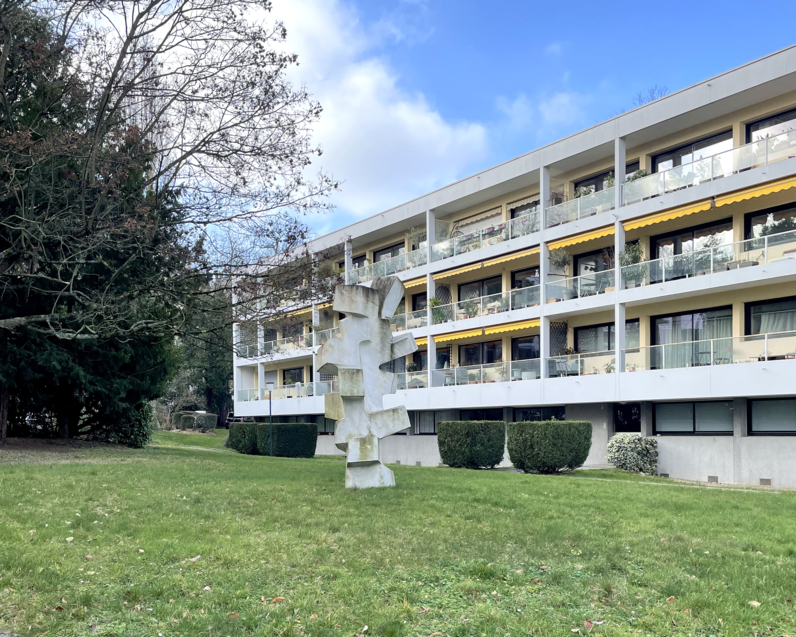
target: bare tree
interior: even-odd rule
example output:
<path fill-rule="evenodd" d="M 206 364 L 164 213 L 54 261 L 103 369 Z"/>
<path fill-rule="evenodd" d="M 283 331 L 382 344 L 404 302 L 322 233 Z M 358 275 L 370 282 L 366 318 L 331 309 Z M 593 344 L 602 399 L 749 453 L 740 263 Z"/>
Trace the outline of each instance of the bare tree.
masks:
<path fill-rule="evenodd" d="M 644 92 L 638 92 L 633 99 L 633 107 L 639 107 L 665 96 L 669 92 L 668 87 L 655 85 L 647 89 L 646 93 Z"/>
<path fill-rule="evenodd" d="M 283 24 L 268 19 L 269 0 L 0 0 L 0 306 L 0 331 L 34 330 L 62 338 L 123 337 L 137 333 L 168 332 L 181 336 L 190 330 L 192 312 L 229 310 L 213 307 L 210 298 L 235 299 L 252 319 L 259 312 L 275 315 L 283 308 L 327 294 L 328 276 L 306 249 L 309 231 L 301 215 L 328 208 L 325 197 L 338 184 L 322 172 L 309 181 L 306 176 L 321 149 L 311 143 L 311 130 L 323 111 L 304 87 L 293 87 L 284 75 L 298 58 L 285 50 L 287 33 Z M 225 286 L 229 295 L 212 294 Z M 43 99 L 29 99 L 38 90 Z"/>

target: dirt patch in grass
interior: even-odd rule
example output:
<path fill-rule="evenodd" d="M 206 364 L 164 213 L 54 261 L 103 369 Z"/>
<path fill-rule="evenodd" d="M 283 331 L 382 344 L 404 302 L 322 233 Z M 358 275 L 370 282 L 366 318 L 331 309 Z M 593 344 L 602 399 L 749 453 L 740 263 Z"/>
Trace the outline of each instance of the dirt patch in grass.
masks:
<path fill-rule="evenodd" d="M 6 446 L 0 445 L 0 464 L 57 463 L 89 460 L 98 462 L 109 461 L 110 456 L 129 453 L 130 449 L 121 445 L 75 439 L 66 439 L 8 438 Z"/>

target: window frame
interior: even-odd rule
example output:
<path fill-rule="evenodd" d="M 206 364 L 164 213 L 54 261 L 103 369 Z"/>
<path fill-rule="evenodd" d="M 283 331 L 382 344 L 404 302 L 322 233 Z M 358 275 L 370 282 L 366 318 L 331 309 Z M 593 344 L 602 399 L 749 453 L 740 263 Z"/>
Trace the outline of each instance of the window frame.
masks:
<path fill-rule="evenodd" d="M 538 287 L 541 283 L 541 276 L 540 265 L 536 265 L 517 269 L 510 272 L 510 282 L 511 290 L 524 289 L 528 289 L 534 287 Z M 536 269 L 537 274 L 536 278 L 539 279 L 539 283 L 535 286 L 529 286 L 526 288 L 514 287 L 515 281 L 514 274 L 522 272 Z"/>
<path fill-rule="evenodd" d="M 461 287 L 478 283 L 480 295 L 476 298 L 481 298 L 485 296 L 484 291 L 484 282 L 494 279 L 500 279 L 501 290 L 500 293 L 503 293 L 503 286 L 502 275 L 498 274 L 480 279 L 473 280 L 457 284 L 457 296 L 458 302 L 463 302 L 461 295 Z"/>
<path fill-rule="evenodd" d="M 362 254 L 352 258 L 352 269 L 358 269 L 366 265 L 367 257 L 367 253 Z M 357 262 L 361 262 L 361 265 L 357 266 Z M 343 262 L 343 267 L 345 266 L 345 262 Z"/>
<path fill-rule="evenodd" d="M 608 322 L 577 327 L 574 328 L 574 341 L 576 353 L 588 353 L 586 352 L 579 352 L 578 343 L 578 337 L 579 331 L 587 329 L 604 327 L 609 326 L 613 326 L 615 322 L 613 321 Z M 640 318 L 628 319 L 625 322 L 626 325 L 630 323 L 638 323 L 640 332 Z M 607 351 L 613 351 L 615 348 L 615 343 L 611 343 L 611 333 L 609 328 L 609 342 L 611 345 Z M 614 329 L 614 340 L 615 338 L 615 327 Z M 638 347 L 643 347 L 640 343 Z"/>
<path fill-rule="evenodd" d="M 753 143 L 751 127 L 757 124 L 759 124 L 775 117 L 792 113 L 796 121 L 796 108 L 791 108 L 783 111 L 776 112 L 769 115 L 744 124 L 745 136 L 745 144 Z M 759 141 L 755 143 L 761 143 Z"/>
<path fill-rule="evenodd" d="M 696 431 L 696 404 L 719 403 L 730 403 L 734 415 L 733 400 L 710 400 L 708 401 L 669 401 L 653 402 L 652 416 L 653 436 L 734 436 L 734 418 L 730 431 Z M 692 408 L 692 431 L 680 431 L 674 432 L 658 431 L 657 426 L 657 406 L 663 404 L 691 404 Z"/>
<path fill-rule="evenodd" d="M 689 314 L 729 309 L 732 313 L 733 305 L 724 305 L 720 306 L 707 308 L 701 308 L 693 310 L 669 313 L 650 316 L 650 346 L 663 345 L 669 345 L 669 343 L 657 343 L 657 333 L 655 329 L 655 322 L 657 319 L 681 316 Z M 694 340 L 685 342 L 696 342 Z"/>
<path fill-rule="evenodd" d="M 691 152 L 693 155 L 693 146 L 701 142 L 705 142 L 718 137 L 729 134 L 729 139 L 733 140 L 733 129 L 729 128 L 701 137 L 695 139 L 690 142 L 674 146 L 666 150 L 663 150 L 654 154 L 650 157 L 652 169 L 652 174 L 656 174 L 663 171 L 658 171 L 658 166 L 659 158 L 665 155 L 669 155 L 688 148 L 692 148 Z M 680 164 L 680 166 L 685 165 L 689 164 Z M 676 168 L 676 165 L 671 168 Z M 693 161 L 688 163 L 693 163 Z"/>
<path fill-rule="evenodd" d="M 480 366 L 500 363 L 504 362 L 503 342 L 502 339 L 494 339 L 487 341 L 483 341 L 475 343 L 468 343 L 460 344 L 458 352 L 459 367 L 470 367 L 478 365 Z M 477 345 L 479 348 L 479 358 L 480 362 L 475 365 L 461 365 L 462 355 L 462 347 L 472 347 Z M 485 359 L 485 346 L 490 345 L 495 345 L 499 344 L 501 348 L 501 360 L 488 363 L 483 362 Z"/>
<path fill-rule="evenodd" d="M 600 192 L 604 190 L 602 186 L 611 174 L 616 172 L 614 168 L 608 170 L 580 180 L 573 183 L 573 187 L 575 191 L 584 185 L 595 185 L 596 189 L 596 183 L 599 183 L 601 187 L 593 192 Z M 625 175 L 627 176 L 639 170 L 640 166 L 640 159 L 626 164 L 625 169 Z M 589 182 L 597 182 L 594 184 Z"/>
<path fill-rule="evenodd" d="M 642 402 L 636 401 L 630 401 L 623 403 L 613 403 L 613 425 L 614 433 L 641 433 L 643 414 L 643 406 Z M 617 415 L 620 410 L 624 408 L 633 408 L 634 405 L 638 405 L 639 413 L 639 429 L 630 431 L 624 429 L 620 431 L 617 427 L 618 418 Z"/>
<path fill-rule="evenodd" d="M 304 367 L 282 368 L 282 386 L 290 386 L 294 385 L 298 383 L 304 384 Z M 295 371 L 300 369 L 301 373 L 301 380 L 295 381 L 289 384 L 285 382 L 285 373 Z"/>
<path fill-rule="evenodd" d="M 613 254 L 614 246 L 610 245 L 602 248 L 574 255 L 573 260 L 573 273 L 577 273 L 580 259 L 596 255 L 601 255 L 605 253 L 605 251 L 609 249 Z M 609 269 L 600 271 L 594 271 L 594 273 L 611 271 L 610 267 Z M 615 261 L 615 257 L 612 253 L 612 257 Z M 576 274 L 574 276 L 580 276 L 582 275 Z"/>
<path fill-rule="evenodd" d="M 510 352 L 511 362 L 516 362 L 526 360 L 541 360 L 541 343 L 539 334 L 531 334 L 529 335 L 512 337 L 511 339 Z M 521 339 L 537 339 L 537 349 L 539 355 L 535 358 L 523 359 L 515 358 L 515 343 Z"/>
<path fill-rule="evenodd" d="M 729 223 L 732 227 L 733 222 L 733 218 L 729 217 L 723 219 L 705 223 L 694 226 L 688 226 L 679 230 L 664 233 L 657 235 L 650 236 L 650 252 L 655 254 L 653 259 L 663 258 L 659 254 L 657 245 L 659 240 L 677 236 L 689 231 L 693 234 L 694 232 L 711 227 Z M 681 252 L 674 255 L 677 256 L 685 253 Z"/>
<path fill-rule="evenodd" d="M 505 417 L 502 406 L 495 408 L 487 408 L 465 409 L 461 409 L 459 412 L 459 418 L 462 422 L 466 420 L 476 422 L 482 422 L 490 420 L 486 418 L 480 419 L 466 419 L 462 414 L 465 412 L 472 411 L 476 412 L 480 411 L 484 412 L 492 410 L 499 410 L 501 414 L 500 418 L 494 420 L 505 422 Z"/>
<path fill-rule="evenodd" d="M 751 236 L 752 224 L 752 219 L 756 216 L 771 214 L 776 214 L 777 212 L 792 211 L 796 212 L 796 202 L 795 202 L 767 208 L 763 208 L 755 211 L 749 212 L 744 214 L 744 237 L 747 242 L 755 238 Z"/>
<path fill-rule="evenodd" d="M 763 335 L 761 334 L 752 334 L 751 329 L 752 309 L 754 306 L 777 302 L 796 301 L 796 295 L 774 298 L 755 301 L 744 302 L 744 335 L 748 336 L 757 335 Z"/>
<path fill-rule="evenodd" d="M 762 398 L 748 399 L 746 412 L 747 414 L 747 436 L 796 436 L 796 428 L 792 431 L 769 431 L 763 432 L 757 431 L 753 431 L 752 426 L 752 403 L 757 402 L 784 400 L 796 400 L 796 397 L 770 397 L 768 398 Z"/>
<path fill-rule="evenodd" d="M 566 419 L 566 405 L 548 405 L 546 406 L 529 406 L 513 407 L 511 414 L 512 422 L 542 422 L 546 420 L 543 417 L 545 409 L 560 409 L 564 416 L 562 420 Z M 533 409 L 540 409 L 540 420 L 517 420 L 517 410 L 530 410 Z M 556 420 L 560 420 L 557 417 Z"/>
<path fill-rule="evenodd" d="M 428 297 L 427 292 L 422 292 L 411 295 L 411 304 L 412 312 L 420 311 L 426 309 L 428 304 Z M 420 296 L 424 297 L 423 302 L 423 307 L 419 308 L 416 306 Z"/>
<path fill-rule="evenodd" d="M 390 258 L 395 258 L 401 254 L 400 250 L 403 249 L 405 254 L 406 249 L 404 240 L 389 246 L 385 246 L 381 248 L 373 250 L 373 262 L 377 263 L 382 261 L 377 257 L 378 254 L 382 254 L 388 251 L 391 252 L 397 248 L 400 251 L 396 254 L 391 254 Z"/>

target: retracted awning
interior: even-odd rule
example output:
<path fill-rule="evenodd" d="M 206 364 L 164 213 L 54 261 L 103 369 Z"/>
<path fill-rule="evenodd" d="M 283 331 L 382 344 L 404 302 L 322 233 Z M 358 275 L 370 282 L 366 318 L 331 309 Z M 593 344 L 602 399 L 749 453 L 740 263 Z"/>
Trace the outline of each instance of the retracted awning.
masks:
<path fill-rule="evenodd" d="M 720 197 L 716 197 L 714 206 L 718 207 L 758 197 L 776 193 L 785 190 L 796 187 L 796 178 L 787 178 L 770 183 L 755 187 L 746 189 Z"/>
<path fill-rule="evenodd" d="M 421 277 L 415 279 L 404 281 L 403 284 L 405 288 L 410 288 L 415 287 L 426 284 L 426 277 Z"/>
<path fill-rule="evenodd" d="M 482 328 L 478 328 L 459 332 L 451 333 L 433 337 L 436 343 L 452 341 L 476 336 L 480 336 L 484 333 Z"/>
<path fill-rule="evenodd" d="M 711 206 L 710 200 L 706 200 L 698 203 L 653 214 L 637 219 L 629 221 L 624 223 L 625 230 L 628 231 L 667 221 L 704 211 L 709 210 Z"/>
<path fill-rule="evenodd" d="M 532 328 L 540 326 L 540 319 L 534 319 L 519 322 L 509 323 L 488 328 L 483 331 L 485 335 L 497 334 L 515 331 Z"/>
<path fill-rule="evenodd" d="M 548 243 L 549 250 L 565 247 L 572 245 L 603 237 L 613 235 L 615 231 L 614 225 L 604 228 L 579 234 L 556 241 Z"/>
<path fill-rule="evenodd" d="M 540 253 L 540 247 L 531 249 L 510 254 L 483 262 L 483 267 L 486 267 L 503 263 Z"/>
<path fill-rule="evenodd" d="M 482 263 L 478 263 L 447 271 L 436 274 L 432 277 L 436 280 L 451 277 L 460 274 L 476 270 L 482 268 Z"/>
<path fill-rule="evenodd" d="M 426 337 L 422 337 L 424 338 L 419 338 L 415 339 L 415 342 L 418 347 L 423 346 L 427 346 L 428 342 L 428 338 Z"/>

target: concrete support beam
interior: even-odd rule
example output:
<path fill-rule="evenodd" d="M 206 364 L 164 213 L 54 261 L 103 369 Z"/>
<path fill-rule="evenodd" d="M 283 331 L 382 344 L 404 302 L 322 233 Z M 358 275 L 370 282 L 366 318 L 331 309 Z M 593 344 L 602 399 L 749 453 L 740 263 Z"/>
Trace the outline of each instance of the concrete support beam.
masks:
<path fill-rule="evenodd" d="M 653 435 L 653 404 L 649 401 L 645 401 L 641 403 L 641 423 L 640 436 L 649 437 Z"/>
<path fill-rule="evenodd" d="M 548 166 L 543 166 L 540 170 L 540 291 L 540 378 L 547 378 L 549 370 L 547 361 L 550 355 L 550 319 L 545 316 L 546 298 L 546 284 L 548 276 L 549 262 L 549 248 L 545 240 L 546 210 L 548 206 L 550 197 L 550 171 Z"/>
<path fill-rule="evenodd" d="M 351 240 L 347 239 L 344 244 L 344 253 L 345 269 L 346 281 L 349 272 L 353 269 L 352 259 L 353 249 Z"/>

